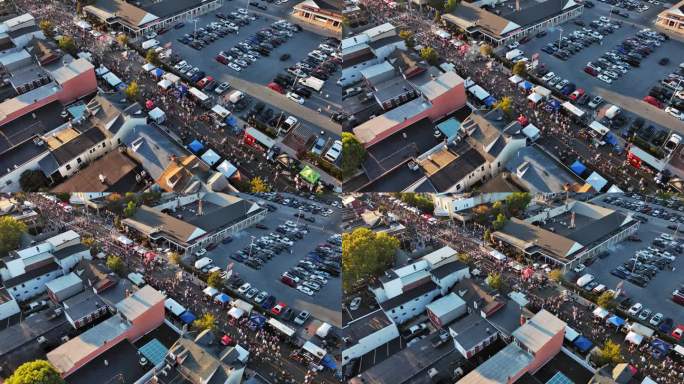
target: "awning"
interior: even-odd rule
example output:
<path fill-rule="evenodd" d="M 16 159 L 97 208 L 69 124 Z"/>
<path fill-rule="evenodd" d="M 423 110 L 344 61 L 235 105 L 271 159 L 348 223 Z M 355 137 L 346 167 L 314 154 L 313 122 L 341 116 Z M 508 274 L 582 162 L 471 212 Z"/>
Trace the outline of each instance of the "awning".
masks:
<path fill-rule="evenodd" d="M 227 160 L 225 160 L 215 169 L 220 172 L 227 178 L 229 178 L 233 176 L 237 170 L 237 169 L 232 163 Z"/>
<path fill-rule="evenodd" d="M 221 293 L 215 297 L 214 300 L 222 304 L 230 303 L 231 299 L 228 295 L 224 293 Z"/>
<path fill-rule="evenodd" d="M 228 315 L 236 319 L 240 319 L 244 314 L 244 310 L 241 309 L 236 307 L 234 307 L 229 310 Z"/>
<path fill-rule="evenodd" d="M 617 327 L 624 325 L 625 321 L 625 320 L 617 316 L 614 315 L 607 319 L 607 322 Z"/>
<path fill-rule="evenodd" d="M 570 327 L 566 325 L 565 328 L 565 339 L 569 341 L 570 342 L 572 342 L 580 336 L 580 335 L 577 331 Z"/>
<path fill-rule="evenodd" d="M 492 96 L 491 95 L 487 97 L 483 102 L 486 106 L 491 107 L 496 104 L 497 100 Z"/>
<path fill-rule="evenodd" d="M 179 316 L 181 320 L 182 321 L 186 324 L 190 324 L 196 320 L 196 316 L 191 312 L 190 311 L 186 311 Z"/>
<path fill-rule="evenodd" d="M 577 160 L 569 167 L 578 175 L 580 175 L 586 171 L 586 166 L 578 160 Z"/>
<path fill-rule="evenodd" d="M 219 292 L 216 288 L 209 286 L 203 290 L 203 293 L 208 296 L 211 297 L 212 297 L 216 296 Z"/>
<path fill-rule="evenodd" d="M 518 75 L 514 75 L 509 78 L 510 83 L 517 84 L 523 81 L 524 79 Z"/>
<path fill-rule="evenodd" d="M 593 343 L 587 338 L 583 336 L 579 336 L 573 343 L 573 345 L 580 350 L 580 351 L 584 353 L 588 351 L 593 347 Z"/>
<path fill-rule="evenodd" d="M 627 334 L 627 335 L 625 339 L 627 341 L 638 346 L 639 345 L 640 345 L 643 340 L 643 336 L 635 332 L 631 331 Z"/>
<path fill-rule="evenodd" d="M 594 316 L 599 318 L 604 319 L 609 315 L 609 311 L 606 309 L 602 307 L 597 307 L 593 312 Z"/>
<path fill-rule="evenodd" d="M 542 100 L 542 96 L 535 92 L 534 92 L 529 95 L 528 95 L 527 99 L 535 104 Z"/>
<path fill-rule="evenodd" d="M 204 147 L 204 145 L 200 142 L 197 140 L 193 140 L 188 146 L 188 147 L 193 153 L 197 153 L 201 151 Z"/>
<path fill-rule="evenodd" d="M 218 162 L 221 158 L 216 152 L 211 149 L 208 149 L 201 157 L 201 159 L 211 166 L 212 166 Z"/>
<path fill-rule="evenodd" d="M 171 298 L 167 298 L 165 301 L 165 308 L 170 311 L 170 312 L 176 316 L 179 316 L 185 312 L 186 312 L 186 309 L 180 304 L 178 302 Z"/>
<path fill-rule="evenodd" d="M 525 90 L 529 90 L 533 88 L 534 85 L 528 81 L 523 81 L 518 84 L 518 87 Z"/>
<path fill-rule="evenodd" d="M 320 178 L 320 174 L 307 165 L 302 170 L 299 174 L 304 180 L 311 184 L 313 184 L 317 183 Z"/>
<path fill-rule="evenodd" d="M 596 172 L 594 171 L 586 180 L 586 182 L 590 184 L 596 191 L 600 191 L 605 187 L 608 182 L 606 179 Z"/>

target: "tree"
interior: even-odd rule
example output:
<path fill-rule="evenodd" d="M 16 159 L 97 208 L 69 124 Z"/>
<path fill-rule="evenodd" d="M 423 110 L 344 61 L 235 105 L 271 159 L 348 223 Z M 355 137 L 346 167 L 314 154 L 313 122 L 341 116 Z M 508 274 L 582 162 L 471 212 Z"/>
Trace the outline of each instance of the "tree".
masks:
<path fill-rule="evenodd" d="M 208 330 L 206 329 L 213 330 L 216 328 L 216 323 L 215 316 L 210 313 L 206 313 L 192 323 L 192 324 L 195 329 L 199 331 Z"/>
<path fill-rule="evenodd" d="M 526 70 L 526 67 L 525 62 L 521 61 L 519 61 L 515 63 L 512 68 L 512 73 L 515 75 L 521 75 L 525 74 Z"/>
<path fill-rule="evenodd" d="M 10 216 L 2 216 L 0 219 L 0 255 L 4 255 L 13 250 L 17 249 L 20 245 L 21 236 L 27 231 L 27 225 Z"/>
<path fill-rule="evenodd" d="M 434 48 L 430 47 L 426 47 L 421 49 L 420 54 L 421 58 L 425 60 L 429 63 L 434 65 L 435 64 L 436 64 L 439 58 L 437 51 Z"/>
<path fill-rule="evenodd" d="M 460 0 L 448 0 L 446 1 L 445 10 L 447 12 L 451 12 L 456 9 L 457 6 L 460 5 Z"/>
<path fill-rule="evenodd" d="M 516 216 L 524 212 L 527 207 L 531 201 L 532 195 L 526 192 L 515 192 L 506 197 L 506 206 L 511 216 Z"/>
<path fill-rule="evenodd" d="M 146 60 L 147 62 L 155 65 L 159 65 L 160 63 L 159 57 L 157 53 L 154 49 L 149 49 L 146 53 Z"/>
<path fill-rule="evenodd" d="M 26 192 L 36 192 L 41 190 L 47 188 L 49 181 L 45 175 L 42 170 L 26 170 L 20 175 L 20 179 L 19 181 L 21 189 Z"/>
<path fill-rule="evenodd" d="M 54 33 L 53 28 L 54 27 L 52 22 L 48 20 L 44 19 L 40 21 L 39 26 L 39 27 L 46 37 L 50 38 L 53 37 Z"/>
<path fill-rule="evenodd" d="M 491 273 L 487 276 L 486 281 L 486 283 L 492 288 L 496 290 L 500 290 L 503 286 L 503 281 L 502 276 L 498 273 Z"/>
<path fill-rule="evenodd" d="M 413 32 L 408 30 L 403 30 L 399 32 L 399 37 L 403 39 L 407 47 L 412 48 L 415 44 L 414 40 L 413 39 Z"/>
<path fill-rule="evenodd" d="M 133 201 L 129 201 L 127 204 L 125 209 L 124 210 L 124 215 L 127 217 L 131 217 L 136 213 L 137 207 L 135 202 Z"/>
<path fill-rule="evenodd" d="M 509 96 L 504 96 L 501 100 L 497 102 L 494 106 L 495 109 L 499 109 L 507 115 L 510 116 L 512 112 L 512 98 Z"/>
<path fill-rule="evenodd" d="M 271 189 L 269 187 L 264 180 L 257 176 L 257 177 L 252 178 L 250 182 L 250 188 L 252 193 L 260 193 L 267 192 Z"/>
<path fill-rule="evenodd" d="M 342 145 L 341 158 L 341 168 L 343 177 L 350 177 L 357 171 L 366 156 L 366 149 L 356 138 L 352 133 L 347 132 L 343 132 L 341 136 Z"/>
<path fill-rule="evenodd" d="M 360 282 L 377 276 L 383 273 L 393 262 L 395 254 L 400 244 L 398 239 L 385 233 L 377 233 L 365 228 L 358 228 L 351 232 L 344 233 L 342 240 L 342 255 L 343 283 L 344 289 L 348 291 Z"/>
<path fill-rule="evenodd" d="M 441 15 L 440 11 L 436 11 L 434 16 L 433 21 L 435 24 L 439 24 L 441 21 Z"/>
<path fill-rule="evenodd" d="M 559 282 L 562 280 L 563 276 L 563 274 L 561 270 L 559 269 L 552 269 L 548 274 L 549 279 L 555 282 Z"/>
<path fill-rule="evenodd" d="M 69 202 L 71 195 L 70 193 L 66 192 L 59 192 L 54 194 L 55 197 L 62 202 Z"/>
<path fill-rule="evenodd" d="M 496 218 L 496 219 L 492 224 L 493 229 L 498 231 L 499 230 L 503 227 L 507 219 L 505 215 L 503 213 L 499 213 Z"/>
<path fill-rule="evenodd" d="M 107 267 L 114 272 L 119 275 L 122 275 L 124 271 L 125 267 L 123 261 L 120 256 L 113 255 L 109 255 L 107 258 L 106 263 Z"/>
<path fill-rule="evenodd" d="M 472 258 L 469 254 L 465 252 L 459 252 L 457 256 L 460 261 L 464 263 L 469 264 L 472 260 Z"/>
<path fill-rule="evenodd" d="M 597 304 L 601 307 L 608 309 L 611 309 L 615 307 L 614 297 L 612 292 L 606 291 L 601 294 L 597 299 Z"/>
<path fill-rule="evenodd" d="M 122 33 L 123 34 L 119 34 L 116 38 L 119 43 L 120 44 L 125 47 L 126 46 L 127 46 L 129 40 L 128 36 Z"/>
<path fill-rule="evenodd" d="M 487 44 L 482 44 L 479 49 L 480 54 L 487 57 L 491 56 L 493 52 L 493 49 L 491 45 Z"/>
<path fill-rule="evenodd" d="M 167 254 L 167 256 L 169 260 L 172 264 L 179 265 L 181 262 L 181 257 L 179 253 L 175 252 L 171 252 Z"/>
<path fill-rule="evenodd" d="M 136 81 L 131 81 L 131 82 L 127 87 L 125 90 L 125 94 L 128 100 L 132 101 L 137 98 L 139 93 L 139 89 L 138 85 Z"/>
<path fill-rule="evenodd" d="M 444 0 L 429 0 L 429 5 L 433 8 L 440 10 L 444 8 Z"/>
<path fill-rule="evenodd" d="M 492 239 L 491 235 L 491 231 L 490 229 L 486 229 L 484 233 L 484 241 L 487 243 L 491 243 Z"/>
<path fill-rule="evenodd" d="M 223 286 L 223 280 L 220 275 L 220 271 L 216 271 L 209 273 L 209 274 L 207 278 L 207 284 L 211 287 L 219 289 Z"/>
<path fill-rule="evenodd" d="M 12 375 L 5 381 L 5 384 L 61 384 L 65 383 L 60 374 L 47 360 L 35 360 L 24 363 L 16 369 Z"/>
<path fill-rule="evenodd" d="M 62 50 L 69 53 L 75 54 L 76 52 L 76 47 L 73 38 L 72 38 L 68 36 L 63 36 L 58 39 L 58 47 Z"/>
<path fill-rule="evenodd" d="M 619 363 L 623 361 L 621 354 L 621 349 L 620 345 L 609 339 L 605 342 L 604 347 L 599 349 L 597 357 L 599 365 L 610 364 L 614 365 Z"/>

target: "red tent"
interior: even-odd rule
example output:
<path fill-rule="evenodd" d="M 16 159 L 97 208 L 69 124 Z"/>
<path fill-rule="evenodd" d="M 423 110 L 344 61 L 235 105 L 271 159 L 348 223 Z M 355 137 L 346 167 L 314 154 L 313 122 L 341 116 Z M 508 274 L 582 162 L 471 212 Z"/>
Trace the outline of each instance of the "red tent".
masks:
<path fill-rule="evenodd" d="M 157 256 L 157 254 L 153 252 L 149 251 L 150 252 L 145 253 L 145 260 L 146 262 L 150 262 L 154 261 L 154 260 Z"/>
<path fill-rule="evenodd" d="M 529 121 L 525 116 L 521 114 L 517 119 L 517 120 L 521 126 L 525 127 L 528 125 Z"/>
<path fill-rule="evenodd" d="M 522 272 L 522 275 L 524 279 L 528 279 L 534 275 L 534 269 L 530 267 L 526 267 Z"/>
<path fill-rule="evenodd" d="M 153 101 L 148 99 L 145 104 L 146 108 L 149 110 L 153 109 L 154 108 L 154 104 Z"/>

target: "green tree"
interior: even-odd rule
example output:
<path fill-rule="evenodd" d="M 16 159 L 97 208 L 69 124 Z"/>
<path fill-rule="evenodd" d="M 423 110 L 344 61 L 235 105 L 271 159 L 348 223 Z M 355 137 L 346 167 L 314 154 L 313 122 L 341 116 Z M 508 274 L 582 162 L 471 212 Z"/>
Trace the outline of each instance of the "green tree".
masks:
<path fill-rule="evenodd" d="M 139 92 L 139 88 L 137 82 L 134 80 L 127 86 L 125 90 L 125 94 L 128 100 L 133 101 L 138 97 Z"/>
<path fill-rule="evenodd" d="M 430 6 L 438 10 L 439 10 L 443 9 L 445 4 L 444 1 L 445 0 L 429 0 L 428 3 Z"/>
<path fill-rule="evenodd" d="M 486 243 L 490 243 L 492 242 L 491 231 L 491 230 L 487 228 L 484 233 L 484 240 Z"/>
<path fill-rule="evenodd" d="M 220 271 L 216 271 L 209 273 L 209 274 L 207 278 L 207 284 L 211 287 L 219 289 L 223 286 L 223 280 L 220 275 Z"/>
<path fill-rule="evenodd" d="M 597 357 L 599 365 L 609 364 L 614 365 L 619 363 L 623 361 L 621 353 L 621 349 L 620 345 L 608 339 L 605 343 L 603 347 L 599 349 Z"/>
<path fill-rule="evenodd" d="M 563 276 L 563 274 L 561 270 L 559 269 L 552 269 L 548 274 L 549 279 L 555 282 L 559 282 L 562 280 Z"/>
<path fill-rule="evenodd" d="M 608 309 L 612 309 L 616 306 L 615 305 L 614 297 L 612 292 L 606 291 L 601 294 L 597 299 L 597 304 L 601 307 Z"/>
<path fill-rule="evenodd" d="M 505 215 L 503 213 L 499 213 L 496 218 L 496 219 L 492 224 L 493 229 L 498 231 L 499 230 L 505 225 L 507 219 Z"/>
<path fill-rule="evenodd" d="M 515 75 L 521 75 L 525 74 L 526 70 L 526 67 L 525 62 L 521 61 L 519 61 L 515 63 L 512 68 L 512 73 Z"/>
<path fill-rule="evenodd" d="M 487 276 L 486 281 L 486 283 L 492 288 L 496 290 L 500 290 L 503 286 L 503 281 L 502 276 L 498 273 L 491 273 Z"/>
<path fill-rule="evenodd" d="M 36 192 L 44 189 L 48 187 L 49 181 L 45 175 L 42 170 L 26 170 L 20 175 L 20 179 L 19 181 L 21 189 L 26 192 Z"/>
<path fill-rule="evenodd" d="M 464 252 L 459 252 L 457 256 L 460 261 L 464 263 L 469 264 L 472 260 L 472 258 L 468 253 Z"/>
<path fill-rule="evenodd" d="M 425 60 L 429 63 L 434 65 L 435 64 L 436 64 L 439 58 L 437 51 L 434 48 L 430 47 L 426 47 L 421 49 L 420 53 L 420 57 Z"/>
<path fill-rule="evenodd" d="M 492 55 L 493 51 L 493 49 L 491 45 L 487 44 L 482 44 L 479 49 L 480 54 L 486 57 L 488 57 Z"/>
<path fill-rule="evenodd" d="M 157 53 L 154 49 L 148 49 L 148 50 L 145 57 L 147 62 L 155 65 L 159 65 L 160 63 L 159 57 Z"/>
<path fill-rule="evenodd" d="M 351 232 L 344 233 L 342 240 L 342 257 L 343 283 L 344 289 L 348 291 L 358 283 L 367 279 L 378 276 L 384 272 L 393 262 L 395 254 L 398 248 L 400 243 L 398 239 L 384 233 L 377 233 L 365 228 L 358 228 Z"/>
<path fill-rule="evenodd" d="M 35 360 L 24 363 L 16 369 L 12 375 L 5 381 L 5 384 L 61 384 L 65 383 L 60 374 L 47 360 Z"/>
<path fill-rule="evenodd" d="M 356 138 L 352 133 L 347 132 L 343 132 L 341 136 L 342 145 L 341 158 L 341 168 L 344 179 L 353 175 L 358 169 L 366 157 L 366 149 Z"/>
<path fill-rule="evenodd" d="M 76 48 L 74 40 L 71 37 L 67 36 L 63 36 L 58 39 L 58 47 L 62 50 L 69 53 L 74 54 L 76 53 Z"/>
<path fill-rule="evenodd" d="M 512 113 L 512 98 L 509 96 L 504 96 L 501 100 L 497 102 L 494 106 L 495 109 L 499 109 L 503 112 L 508 116 L 509 116 L 509 118 Z"/>
<path fill-rule="evenodd" d="M 451 12 L 457 8 L 461 1 L 459 0 L 448 0 L 446 1 L 445 10 L 447 12 Z"/>
<path fill-rule="evenodd" d="M 53 37 L 54 33 L 53 28 L 54 26 L 52 22 L 48 20 L 44 19 L 39 22 L 39 27 L 46 37 L 51 38 Z"/>
<path fill-rule="evenodd" d="M 210 313 L 206 313 L 192 323 L 193 326 L 196 330 L 201 331 L 208 329 L 213 331 L 216 327 L 216 320 L 214 315 Z"/>
<path fill-rule="evenodd" d="M 181 256 L 179 253 L 175 252 L 170 252 L 168 255 L 169 262 L 173 263 L 171 264 L 179 265 L 181 262 Z"/>
<path fill-rule="evenodd" d="M 257 176 L 257 177 L 252 178 L 250 182 L 250 188 L 252 193 L 257 193 L 268 192 L 270 189 L 268 185 L 264 180 Z"/>
<path fill-rule="evenodd" d="M 63 202 L 69 202 L 71 195 L 70 193 L 66 192 L 59 192 L 54 194 L 54 196 L 59 200 Z"/>
<path fill-rule="evenodd" d="M 413 37 L 414 33 L 411 31 L 407 30 L 404 30 L 400 31 L 399 36 L 401 38 L 405 41 L 407 47 L 412 48 L 415 44 Z"/>
<path fill-rule="evenodd" d="M 123 275 L 125 268 L 123 261 L 120 256 L 113 255 L 109 255 L 107 258 L 106 263 L 107 267 L 114 272 L 119 275 Z"/>
<path fill-rule="evenodd" d="M 20 245 L 21 236 L 27 231 L 27 225 L 10 216 L 2 216 L 0 219 L 0 255 L 4 255 L 13 250 L 17 249 Z"/>
<path fill-rule="evenodd" d="M 122 33 L 117 36 L 116 39 L 119 43 L 121 45 L 125 47 L 128 44 L 129 40 L 128 36 Z"/>
<path fill-rule="evenodd" d="M 127 217 L 131 217 L 136 213 L 137 207 L 135 202 L 133 201 L 129 201 L 124 209 L 124 215 Z"/>
<path fill-rule="evenodd" d="M 532 197 L 530 193 L 524 192 L 515 192 L 506 197 L 506 206 L 511 216 L 517 216 L 525 211 L 527 207 L 531 201 Z"/>

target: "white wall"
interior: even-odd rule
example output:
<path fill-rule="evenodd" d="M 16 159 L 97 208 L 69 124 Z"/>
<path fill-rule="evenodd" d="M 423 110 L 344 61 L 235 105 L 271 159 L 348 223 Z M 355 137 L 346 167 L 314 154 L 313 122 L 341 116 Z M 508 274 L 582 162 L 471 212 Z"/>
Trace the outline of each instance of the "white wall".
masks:
<path fill-rule="evenodd" d="M 416 316 L 424 313 L 428 304 L 433 301 L 436 296 L 440 293 L 439 289 L 427 293 L 404 304 L 393 309 L 386 311 L 387 316 L 394 320 L 396 324 L 401 324 Z"/>
<path fill-rule="evenodd" d="M 62 268 L 62 270 L 65 275 L 69 273 L 75 266 L 78 262 L 84 259 L 88 259 L 88 260 L 92 259 L 89 248 L 85 250 L 74 254 L 61 260 L 57 260 L 57 262 Z"/>
<path fill-rule="evenodd" d="M 21 188 L 19 183 L 20 177 L 23 172 L 27 170 L 32 170 L 40 168 L 38 162 L 49 154 L 49 152 L 46 152 L 38 156 L 21 165 L 17 164 L 16 168 L 4 176 L 0 177 L 0 192 L 20 192 Z"/>
<path fill-rule="evenodd" d="M 440 286 L 440 290 L 442 295 L 446 295 L 451 287 L 457 282 L 458 282 L 465 278 L 470 278 L 469 268 L 465 268 L 465 269 L 455 272 L 441 279 L 434 278 L 433 280 L 436 284 Z"/>
<path fill-rule="evenodd" d="M 20 302 L 25 301 L 46 291 L 45 283 L 63 275 L 63 271 L 59 269 L 33 279 L 14 287 L 7 287 L 8 291 Z"/>
<path fill-rule="evenodd" d="M 21 312 L 18 304 L 16 300 L 13 298 L 0 305 L 0 320 L 4 320 Z"/>
<path fill-rule="evenodd" d="M 71 176 L 78 171 L 81 167 L 85 167 L 89 163 L 107 153 L 111 148 L 111 144 L 108 139 L 105 139 L 70 161 L 59 168 L 59 173 L 66 178 Z M 81 162 L 79 164 L 79 158 Z"/>
<path fill-rule="evenodd" d="M 377 348 L 390 341 L 399 337 L 399 332 L 396 324 L 393 323 L 388 326 L 381 329 L 365 337 L 352 346 L 342 351 L 342 365 L 347 364 L 351 359 L 357 358 Z M 355 321 L 364 321 L 364 318 L 362 318 Z"/>

